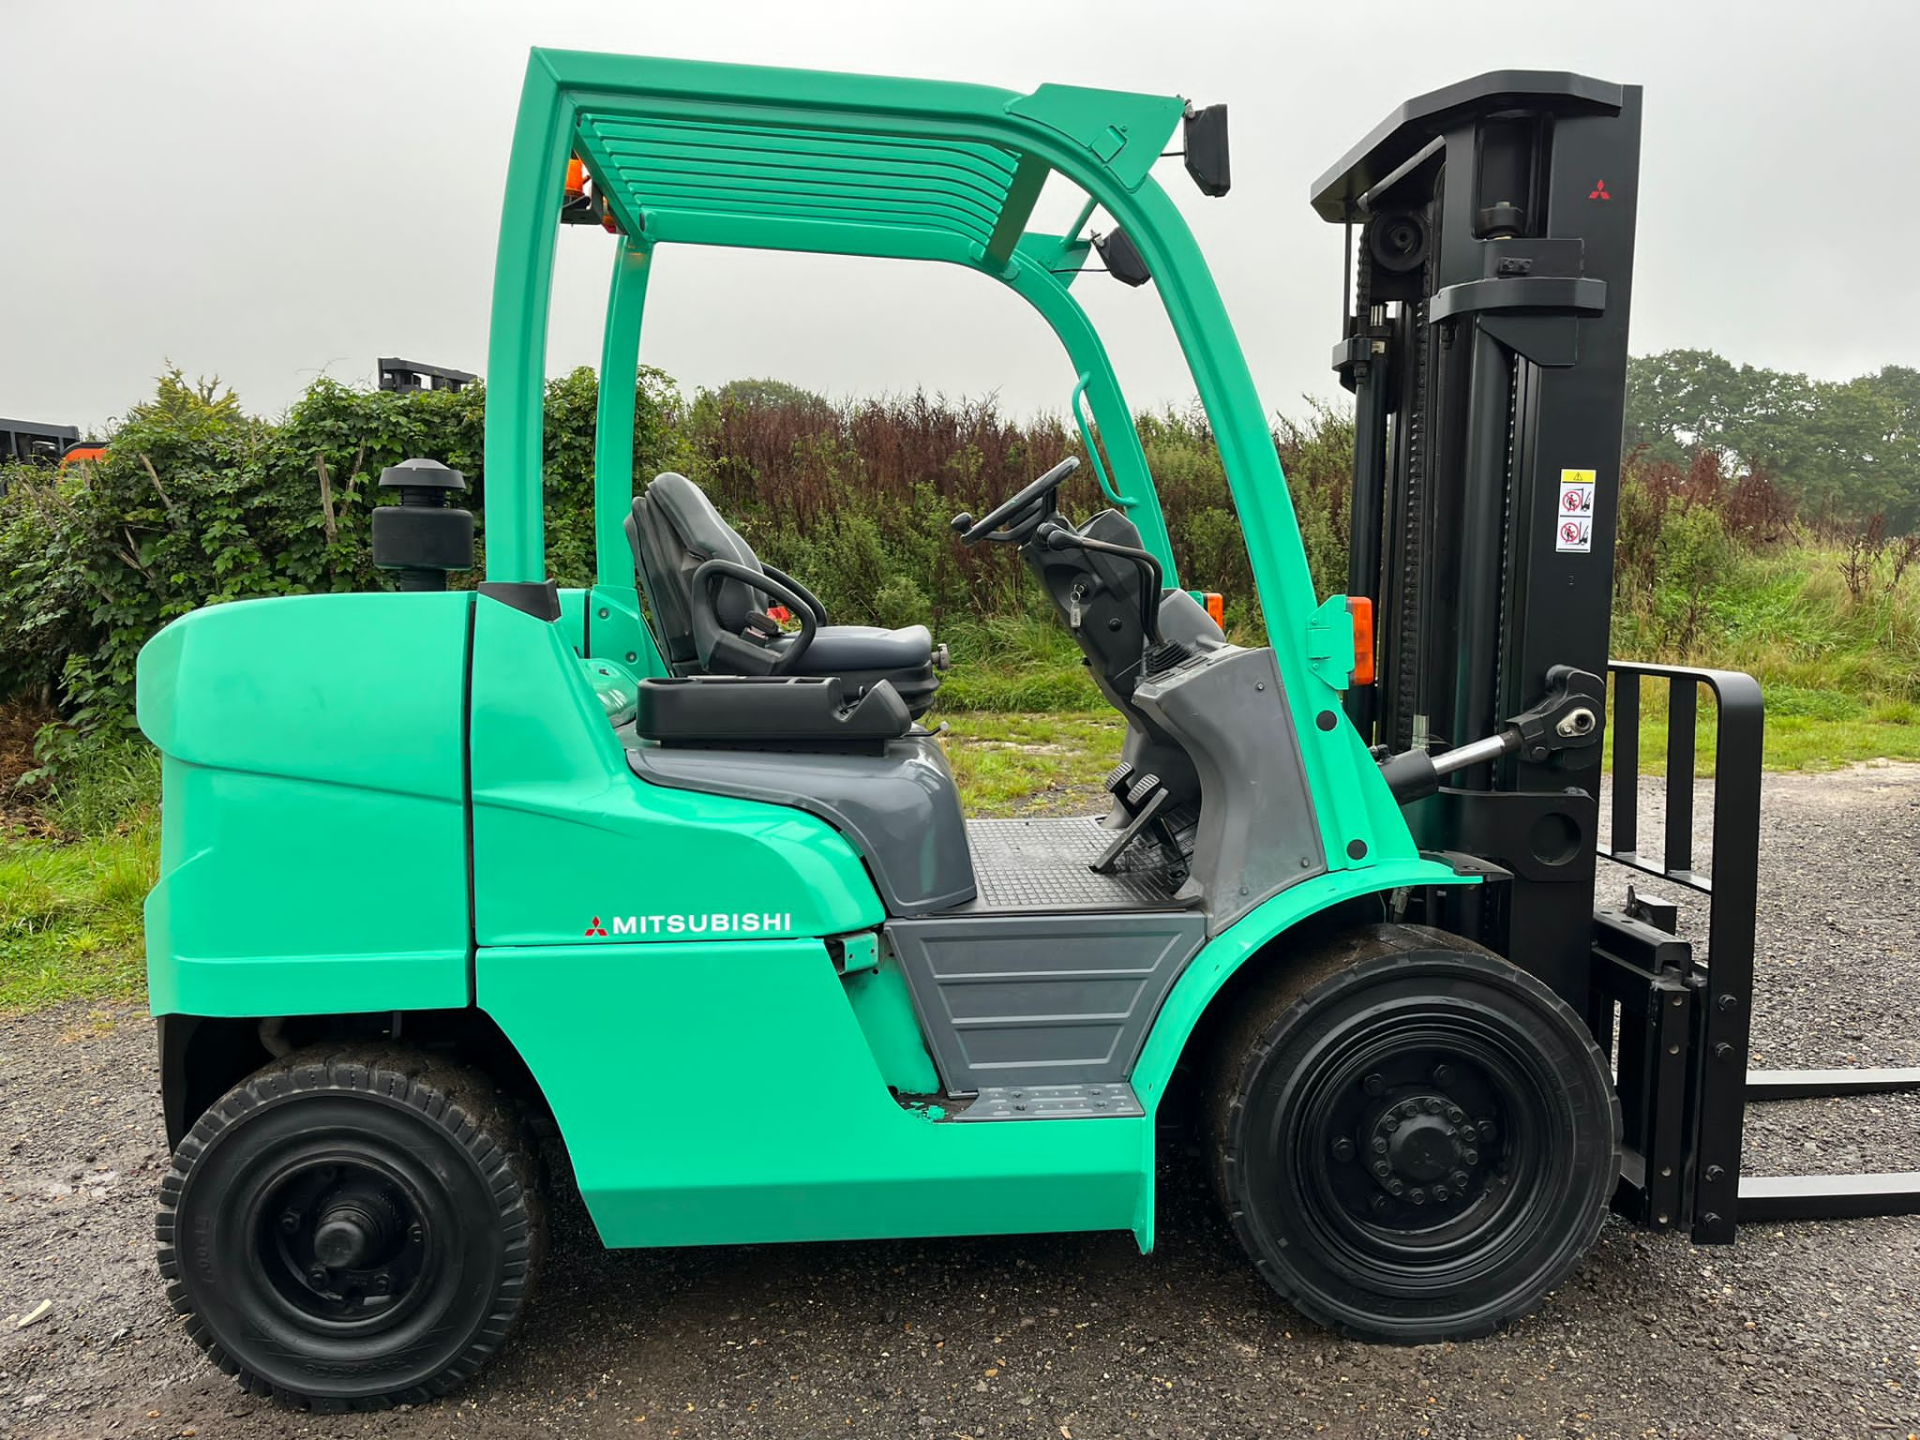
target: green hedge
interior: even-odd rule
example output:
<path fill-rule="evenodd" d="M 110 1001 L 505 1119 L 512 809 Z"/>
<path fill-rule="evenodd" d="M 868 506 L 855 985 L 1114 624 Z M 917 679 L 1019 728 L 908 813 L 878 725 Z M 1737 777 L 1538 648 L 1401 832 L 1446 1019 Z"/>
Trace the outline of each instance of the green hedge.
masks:
<path fill-rule="evenodd" d="M 13 692 L 55 702 L 81 726 L 129 722 L 137 651 L 168 620 L 204 605 L 251 597 L 378 588 L 386 581 L 371 565 L 367 511 L 384 498 L 377 484 L 382 467 L 416 454 L 442 459 L 469 478 L 468 505 L 482 508 L 484 392 L 365 393 L 322 379 L 277 423 L 250 416 L 217 382 L 190 383 L 176 371 L 161 378 L 154 398 L 133 408 L 112 434 L 106 460 L 60 472 L 15 468 L 5 473 L 0 520 L 0 697 Z M 552 554 L 564 580 L 578 584 L 591 565 L 590 493 L 596 381 L 583 369 L 548 385 L 546 508 Z M 677 401 L 665 377 L 648 371 L 636 387 L 635 477 L 651 475 L 666 459 Z"/>
<path fill-rule="evenodd" d="M 59 473 L 17 468 L 0 479 L 0 693 L 52 700 L 81 727 L 130 721 L 136 652 L 162 624 L 199 606 L 247 597 L 377 588 L 388 582 L 370 566 L 368 510 L 381 501 L 379 470 L 410 455 L 439 458 L 468 476 L 467 505 L 482 513 L 484 388 L 400 395 L 319 381 L 277 422 L 252 416 L 216 382 L 191 382 L 175 371 L 113 431 L 106 460 Z M 1018 561 L 999 547 L 960 548 L 947 527 L 952 513 L 986 509 L 1080 446 L 1059 420 L 1011 421 L 989 401 L 954 404 L 918 395 L 839 404 L 774 381 L 743 381 L 683 402 L 666 376 L 649 370 L 636 384 L 635 486 L 669 467 L 694 477 L 766 558 L 806 578 L 840 621 L 892 624 L 926 620 L 990 652 L 993 621 L 1045 618 L 1045 600 Z M 1187 581 L 1226 592 L 1234 621 L 1257 626 L 1250 576 L 1216 447 L 1198 409 L 1139 418 Z M 591 486 L 597 382 L 585 368 L 547 386 L 544 500 L 550 570 L 565 586 L 586 583 L 594 570 Z M 1293 479 L 1321 588 L 1339 589 L 1349 422 L 1324 410 L 1303 427 L 1284 423 L 1275 435 Z M 1086 511 L 1103 503 L 1090 478 L 1070 487 L 1067 504 Z"/>

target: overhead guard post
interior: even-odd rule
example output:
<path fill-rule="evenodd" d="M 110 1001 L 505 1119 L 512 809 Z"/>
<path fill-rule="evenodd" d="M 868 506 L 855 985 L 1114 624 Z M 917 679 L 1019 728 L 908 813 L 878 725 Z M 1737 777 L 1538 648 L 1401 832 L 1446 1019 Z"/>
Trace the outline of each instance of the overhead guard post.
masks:
<path fill-rule="evenodd" d="M 653 263 L 649 247 L 631 238 L 621 238 L 614 260 L 599 379 L 595 455 L 595 551 L 597 584 L 633 588 L 634 562 L 623 526 L 633 501 L 633 452 L 639 344 L 647 287 Z"/>
<path fill-rule="evenodd" d="M 553 264 L 566 168 L 571 152 L 575 106 L 558 85 L 544 55 L 536 50 L 530 57 L 510 155 L 494 281 L 485 420 L 487 579 L 497 583 L 536 583 L 546 578 L 542 476 L 545 362 Z"/>

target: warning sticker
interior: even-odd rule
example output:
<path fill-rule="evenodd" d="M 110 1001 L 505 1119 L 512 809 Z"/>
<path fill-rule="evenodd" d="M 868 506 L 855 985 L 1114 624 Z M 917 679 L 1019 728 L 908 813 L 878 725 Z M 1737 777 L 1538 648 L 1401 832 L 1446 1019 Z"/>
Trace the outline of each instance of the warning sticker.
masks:
<path fill-rule="evenodd" d="M 1592 470 L 1562 469 L 1558 511 L 1556 519 L 1556 552 L 1590 553 L 1592 547 L 1592 526 L 1595 504 L 1596 471 Z"/>

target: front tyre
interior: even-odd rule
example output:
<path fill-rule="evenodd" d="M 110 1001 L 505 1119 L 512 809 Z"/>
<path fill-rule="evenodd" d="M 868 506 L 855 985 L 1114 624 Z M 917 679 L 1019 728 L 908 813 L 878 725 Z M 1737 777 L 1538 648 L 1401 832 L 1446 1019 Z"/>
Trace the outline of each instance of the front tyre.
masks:
<path fill-rule="evenodd" d="M 1341 937 L 1254 996 L 1217 1053 L 1211 1094 L 1218 1189 L 1234 1230 L 1267 1281 L 1297 1309 L 1330 1328 L 1364 1339 L 1417 1343 L 1482 1336 L 1530 1310 L 1573 1269 L 1597 1238 L 1619 1171 L 1620 1112 L 1606 1064 L 1578 1016 L 1545 986 L 1505 960 L 1440 932 L 1381 925 Z"/>
<path fill-rule="evenodd" d="M 250 1392 L 324 1410 L 374 1409 L 443 1395 L 473 1375 L 501 1344 L 522 1307 L 545 1233 L 532 1168 L 517 1122 L 479 1073 L 390 1047 L 300 1052 L 268 1065 L 229 1091 L 192 1127 L 162 1184 L 155 1234 L 170 1300 L 208 1356 Z"/>

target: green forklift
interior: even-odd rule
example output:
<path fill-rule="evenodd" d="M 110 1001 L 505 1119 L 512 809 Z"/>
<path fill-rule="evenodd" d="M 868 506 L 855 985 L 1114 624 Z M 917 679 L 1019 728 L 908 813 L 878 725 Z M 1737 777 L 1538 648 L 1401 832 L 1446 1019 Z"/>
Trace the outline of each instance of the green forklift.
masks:
<path fill-rule="evenodd" d="M 161 876 L 146 911 L 171 1163 L 157 1212 L 161 1270 L 190 1334 L 248 1390 L 330 1410 L 425 1400 L 458 1387 L 502 1345 L 528 1299 L 547 1232 L 534 1132 L 553 1132 L 600 1240 L 621 1248 L 1121 1229 L 1151 1251 L 1162 1101 L 1188 1081 L 1230 1226 L 1278 1295 L 1323 1326 L 1403 1344 L 1480 1336 L 1532 1308 L 1582 1260 L 1609 1211 L 1726 1240 L 1735 1212 L 1700 1158 L 1738 1174 L 1738 1104 L 1706 1067 L 1744 1078 L 1746 998 L 1737 940 L 1715 942 L 1713 994 L 1657 902 L 1593 913 L 1613 494 L 1617 485 L 1639 92 L 1570 75 L 1504 72 L 1411 102 L 1328 176 L 1314 204 L 1358 238 L 1338 363 L 1359 415 L 1352 595 L 1317 598 L 1264 410 L 1209 268 L 1153 169 L 1176 138 L 1203 194 L 1229 188 L 1226 111 L 1182 99 L 1049 85 L 1027 94 L 961 84 L 541 50 L 531 54 L 506 183 L 487 378 L 484 580 L 449 589 L 476 551 L 460 475 L 428 459 L 390 468 L 372 539 L 393 590 L 226 603 L 170 623 L 140 656 L 139 722 L 165 758 Z M 1105 508 L 1063 513 L 1069 455 L 982 515 L 957 515 L 955 544 L 1007 546 L 1050 596 L 1127 731 L 1102 815 L 971 820 L 926 717 L 947 658 L 926 629 L 837 625 L 803 581 L 761 560 L 693 482 L 669 473 L 632 493 L 633 388 L 644 300 L 661 249 L 731 246 L 956 264 L 1013 289 L 1051 325 L 1077 377 L 1067 401 Z M 1073 284 L 1095 258 L 1164 305 L 1223 456 L 1270 643 L 1238 645 L 1184 586 L 1127 403 Z M 558 225 L 598 224 L 614 235 L 597 441 L 595 584 L 563 591 L 548 576 L 542 537 L 542 378 Z M 1758 804 L 1758 698 L 1725 676 L 1721 743 L 1754 747 L 1722 758 L 1719 804 Z M 1062 234 L 1027 228 L 1049 180 L 1085 199 Z M 1586 206 L 1600 164 L 1611 208 Z M 1564 495 L 1588 502 L 1565 540 Z"/>

